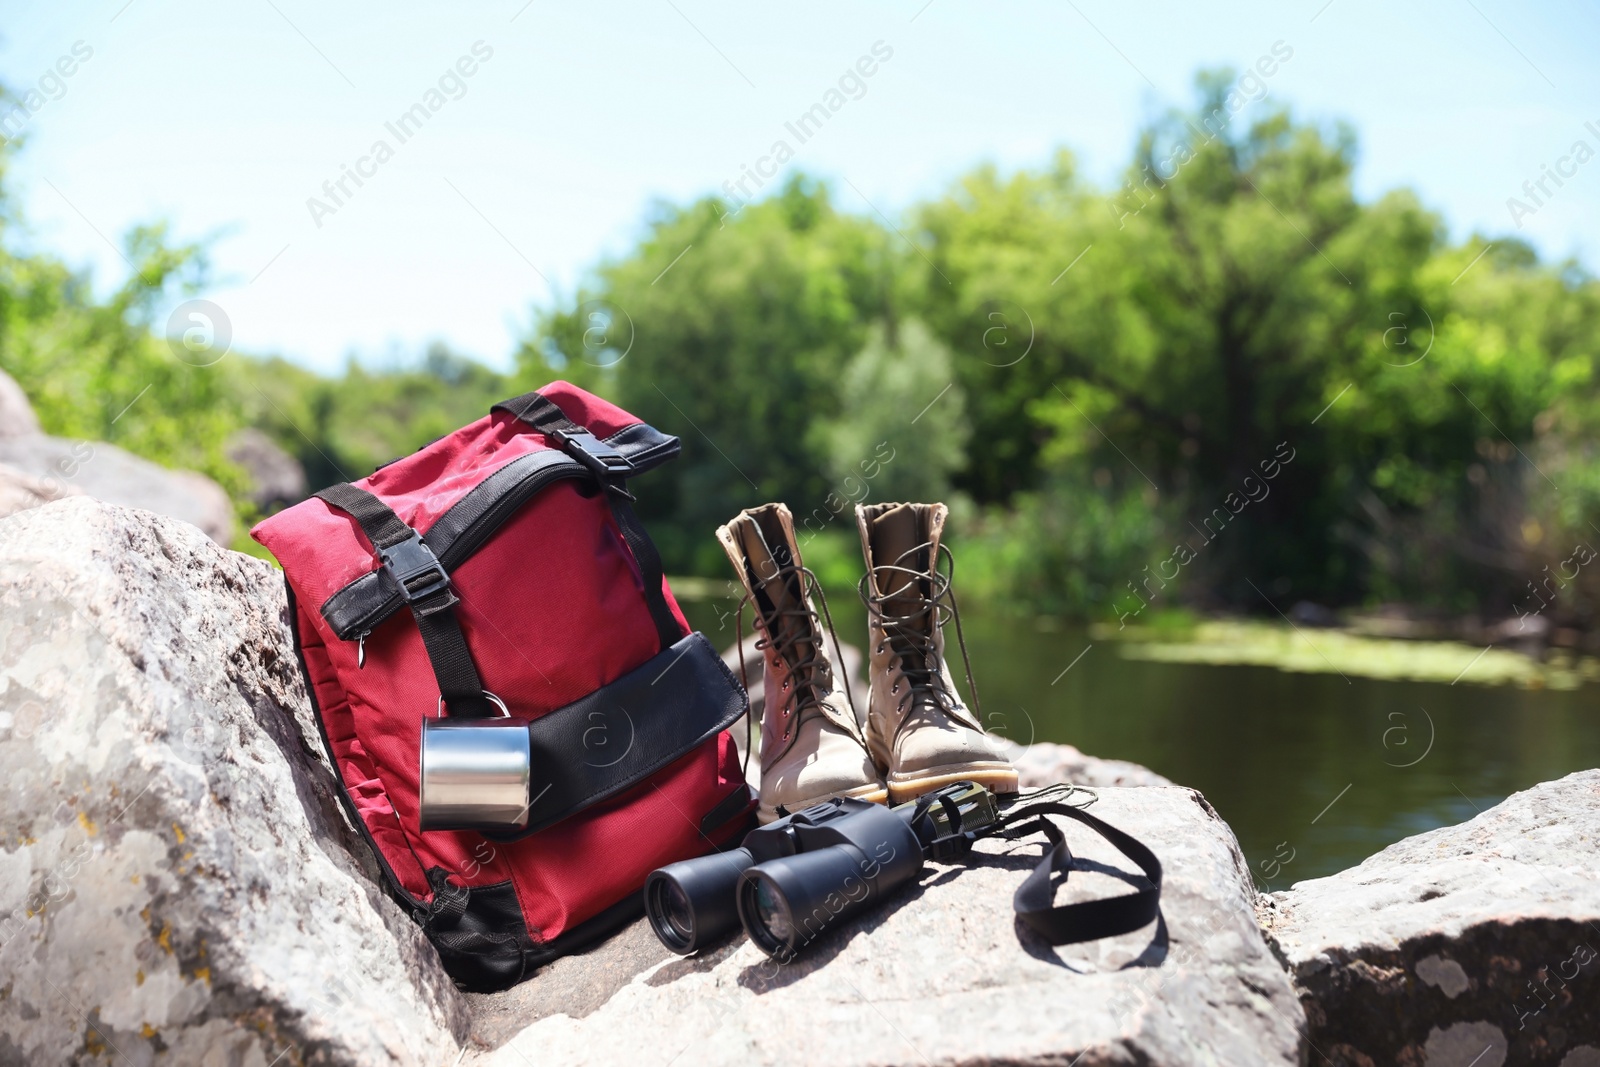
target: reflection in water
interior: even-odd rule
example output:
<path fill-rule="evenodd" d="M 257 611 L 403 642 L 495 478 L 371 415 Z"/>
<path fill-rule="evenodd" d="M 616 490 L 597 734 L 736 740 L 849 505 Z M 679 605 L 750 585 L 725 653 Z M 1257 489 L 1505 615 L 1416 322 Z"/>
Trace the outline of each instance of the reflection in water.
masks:
<path fill-rule="evenodd" d="M 1019 742 L 1068 742 L 1095 756 L 1132 760 L 1202 792 L 1236 831 L 1257 883 L 1272 890 L 1348 867 L 1403 837 L 1470 818 L 1516 790 L 1600 764 L 1600 714 L 1595 713 L 1595 686 L 1566 691 L 1386 681 L 1284 672 L 1269 668 L 1125 661 L 1112 641 L 1093 641 L 1081 629 L 1041 633 L 1028 623 L 997 620 L 967 609 L 963 617 L 987 725 Z M 842 642 L 865 642 L 865 618 L 851 597 L 830 598 Z M 714 602 L 685 604 L 691 618 L 720 648 L 732 643 L 731 615 L 719 629 Z M 954 673 L 961 675 L 953 628 L 947 634 Z"/>

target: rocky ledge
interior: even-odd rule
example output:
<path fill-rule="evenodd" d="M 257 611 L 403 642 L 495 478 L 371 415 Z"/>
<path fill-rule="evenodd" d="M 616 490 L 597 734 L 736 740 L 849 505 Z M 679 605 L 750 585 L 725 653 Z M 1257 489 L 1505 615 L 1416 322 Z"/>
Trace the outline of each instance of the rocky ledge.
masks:
<path fill-rule="evenodd" d="M 460 998 L 415 926 L 377 887 L 371 862 L 338 807 L 285 626 L 282 579 L 268 563 L 222 549 L 189 524 L 76 496 L 0 519 L 0 786 L 6 818 L 0 829 L 0 1063 L 42 1067 L 60 1064 L 439 1064 L 454 1057 L 468 1021 Z"/>
<path fill-rule="evenodd" d="M 1259 913 L 1270 942 L 1290 970 L 1310 1021 L 1310 1039 L 1318 1061 L 1338 1065 L 1427 1064 L 1431 1067 L 1500 1067 L 1505 1064 L 1600 1067 L 1600 771 L 1591 769 L 1516 794 L 1465 823 L 1406 838 L 1349 870 L 1261 898 Z"/>
<path fill-rule="evenodd" d="M 1594 909 L 1595 776 L 1577 776 L 1515 798 L 1472 823 L 1400 844 L 1392 864 L 1257 900 L 1233 834 L 1199 794 L 1132 765 L 1096 760 L 1064 745 L 1015 751 L 1029 785 L 1065 776 L 1098 787 L 1097 813 L 1148 842 L 1166 864 L 1161 920 L 1146 929 L 1100 942 L 1052 949 L 1015 922 L 1009 900 L 1042 846 L 986 843 L 970 866 L 929 868 L 915 887 L 780 968 L 738 936 L 692 960 L 671 959 L 641 923 L 499 995 L 464 995 L 450 983 L 415 926 L 377 887 L 370 857 L 342 816 L 290 648 L 280 576 L 266 563 L 223 550 L 185 523 L 73 496 L 0 520 L 0 781 L 8 817 L 0 832 L 0 1065 L 379 1064 L 706 1063 L 1305 1064 L 1321 1053 L 1346 1063 L 1472 1063 L 1463 1051 L 1493 1024 L 1480 1067 L 1506 1062 L 1589 1064 L 1593 968 L 1574 954 Z M 1113 894 L 1142 876 L 1089 831 L 1065 827 L 1077 861 L 1059 900 Z M 1574 964 L 1574 978 L 1542 982 L 1537 1011 L 1525 982 Z M 1520 1011 L 1542 1045 L 1512 1035 Z M 1492 996 L 1506 996 L 1505 1014 L 1491 1018 Z M 1587 804 L 1585 819 L 1555 816 Z"/>

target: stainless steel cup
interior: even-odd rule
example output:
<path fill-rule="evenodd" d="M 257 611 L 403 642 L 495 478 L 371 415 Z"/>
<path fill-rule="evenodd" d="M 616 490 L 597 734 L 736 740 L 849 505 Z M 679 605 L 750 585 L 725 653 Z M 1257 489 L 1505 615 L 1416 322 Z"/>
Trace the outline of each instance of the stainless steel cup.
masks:
<path fill-rule="evenodd" d="M 530 803 L 531 755 L 528 721 L 506 717 L 490 719 L 425 719 L 421 736 L 419 787 L 419 820 L 421 830 L 513 831 L 527 827 Z"/>

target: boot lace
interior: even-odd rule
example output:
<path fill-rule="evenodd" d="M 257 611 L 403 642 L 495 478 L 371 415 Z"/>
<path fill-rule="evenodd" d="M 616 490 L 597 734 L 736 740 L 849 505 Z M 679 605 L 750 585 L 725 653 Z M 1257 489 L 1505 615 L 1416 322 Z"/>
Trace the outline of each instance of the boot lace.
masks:
<path fill-rule="evenodd" d="M 906 685 L 897 702 L 898 729 L 905 727 L 907 709 L 920 699 L 927 701 L 953 719 L 982 733 L 982 728 L 963 712 L 959 695 L 945 681 L 942 655 L 936 643 L 938 633 L 953 618 L 966 677 L 972 692 L 974 708 L 981 717 L 981 704 L 962 628 L 958 604 L 953 590 L 954 560 L 947 547 L 941 544 L 933 567 L 927 572 L 906 565 L 906 561 L 933 547 L 930 540 L 903 553 L 892 563 L 872 567 L 858 585 L 858 593 L 871 614 L 877 618 L 884 633 L 884 642 L 897 656 Z M 899 605 L 912 603 L 910 612 L 894 615 L 886 607 L 891 599 Z M 897 581 L 904 584 L 889 595 L 878 595 L 873 589 L 890 587 Z M 931 588 L 925 596 L 921 591 L 923 581 Z M 947 565 L 944 571 L 938 567 L 941 560 Z"/>
<path fill-rule="evenodd" d="M 782 687 L 780 715 L 786 722 L 782 740 L 786 742 L 808 718 L 826 717 L 816 675 L 822 660 L 822 649 L 818 634 L 824 620 L 835 651 L 835 672 L 843 672 L 844 660 L 825 594 L 813 571 L 806 567 L 791 564 L 777 569 L 765 581 L 797 579 L 801 592 L 801 606 L 763 612 L 755 605 L 752 631 L 758 636 L 754 647 L 765 654 L 769 650 L 788 668 Z M 736 634 L 743 634 L 743 611 L 747 603 L 753 603 L 754 591 L 747 591 L 736 607 Z M 836 674 L 835 681 L 841 680 L 853 723 L 857 719 L 848 674 Z M 747 775 L 753 737 L 753 717 L 747 711 L 744 768 Z M 797 659 L 790 658 L 801 641 L 809 642 L 811 653 Z M 747 694 L 749 687 L 746 658 L 740 653 L 740 675 Z M 813 595 L 822 607 L 822 618 L 810 605 Z M 846 731 L 865 748 L 865 741 L 853 730 Z M 798 619 L 800 625 L 784 626 L 785 619 Z"/>

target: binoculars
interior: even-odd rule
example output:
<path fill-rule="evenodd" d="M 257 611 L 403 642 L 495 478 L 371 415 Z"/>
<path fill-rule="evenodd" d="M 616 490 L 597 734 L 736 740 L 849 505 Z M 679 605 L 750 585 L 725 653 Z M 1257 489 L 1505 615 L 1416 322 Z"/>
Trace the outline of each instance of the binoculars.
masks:
<path fill-rule="evenodd" d="M 996 796 L 974 782 L 959 782 L 893 808 L 850 798 L 838 798 L 815 804 L 748 833 L 740 848 L 675 863 L 650 873 L 644 889 L 645 908 L 654 931 L 667 948 L 680 955 L 690 955 L 740 926 L 764 953 L 785 963 L 826 930 L 874 906 L 919 875 L 927 858 L 948 862 L 970 851 L 972 841 L 1000 820 Z"/>

